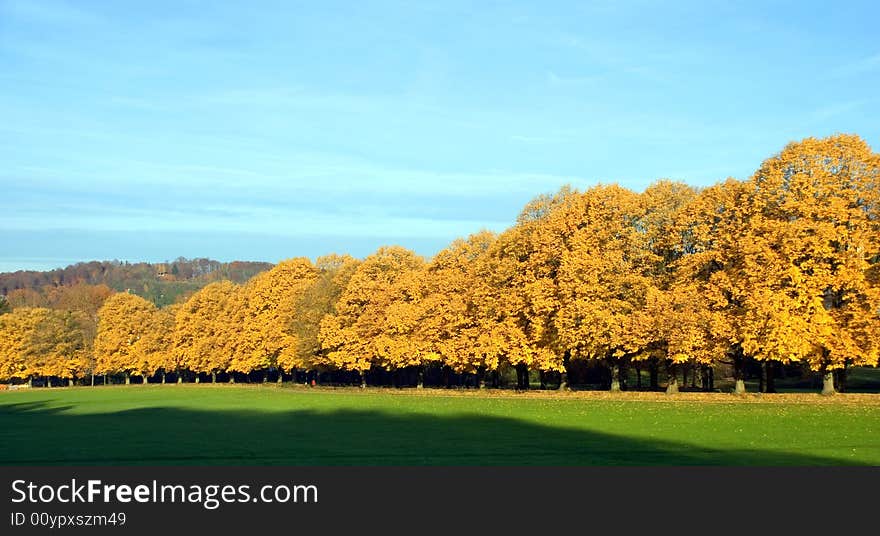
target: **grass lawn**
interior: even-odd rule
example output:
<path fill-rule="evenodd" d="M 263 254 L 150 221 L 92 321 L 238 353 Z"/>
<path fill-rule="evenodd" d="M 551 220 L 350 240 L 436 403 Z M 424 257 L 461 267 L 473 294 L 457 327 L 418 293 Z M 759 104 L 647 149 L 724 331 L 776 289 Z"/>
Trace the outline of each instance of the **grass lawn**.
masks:
<path fill-rule="evenodd" d="M 36 389 L 0 393 L 0 465 L 40 464 L 77 465 L 108 464 L 198 465 L 225 464 L 350 465 L 820 465 L 857 464 L 880 465 L 880 395 L 771 395 L 683 394 L 670 397 L 655 393 L 528 393 L 432 390 L 333 389 L 265 386 L 155 385 L 57 389 Z"/>

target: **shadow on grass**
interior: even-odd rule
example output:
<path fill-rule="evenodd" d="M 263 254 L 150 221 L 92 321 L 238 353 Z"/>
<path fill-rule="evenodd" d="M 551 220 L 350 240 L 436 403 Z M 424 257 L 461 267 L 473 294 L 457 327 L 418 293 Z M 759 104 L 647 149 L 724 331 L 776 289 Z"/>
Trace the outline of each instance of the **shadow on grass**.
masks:
<path fill-rule="evenodd" d="M 146 408 L 99 414 L 64 414 L 70 407 L 49 407 L 41 402 L 0 405 L 0 465 L 487 465 L 842 465 L 844 460 L 773 451 L 753 450 L 716 450 L 665 441 L 652 441 L 578 430 L 542 426 L 511 419 L 473 415 L 450 416 L 394 415 L 371 411 L 314 412 L 310 411 L 261 412 L 251 411 L 200 411 L 171 408 Z"/>

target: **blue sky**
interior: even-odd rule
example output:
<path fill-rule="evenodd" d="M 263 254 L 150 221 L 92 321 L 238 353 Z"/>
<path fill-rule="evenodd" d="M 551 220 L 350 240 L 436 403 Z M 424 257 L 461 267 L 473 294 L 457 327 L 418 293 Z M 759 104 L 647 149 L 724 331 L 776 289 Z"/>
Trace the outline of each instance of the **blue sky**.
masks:
<path fill-rule="evenodd" d="M 485 228 L 500 230 L 510 225 L 527 199 L 569 183 L 579 187 L 612 180 L 637 190 L 664 176 L 704 186 L 729 176 L 745 177 L 791 140 L 840 132 L 858 133 L 877 149 L 880 144 L 880 44 L 875 31 L 880 9 L 876 3 L 778 2 L 423 2 L 117 2 L 0 0 L 0 247 L 0 271 L 56 266 L 87 259 L 167 260 L 178 256 L 265 260 L 342 251 L 363 257 L 381 244 L 396 243 L 430 256 L 454 238 Z"/>

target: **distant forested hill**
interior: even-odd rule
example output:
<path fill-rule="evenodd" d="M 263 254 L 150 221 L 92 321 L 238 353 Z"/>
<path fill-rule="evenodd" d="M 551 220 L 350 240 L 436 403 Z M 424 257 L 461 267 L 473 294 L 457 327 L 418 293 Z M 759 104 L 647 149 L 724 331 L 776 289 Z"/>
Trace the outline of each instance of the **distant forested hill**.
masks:
<path fill-rule="evenodd" d="M 21 305 L 37 305 L 50 289 L 78 285 L 105 285 L 117 291 L 128 290 L 153 302 L 159 307 L 175 302 L 180 296 L 189 294 L 213 281 L 226 280 L 241 283 L 272 267 L 272 263 L 241 261 L 225 263 L 205 258 L 189 259 L 181 257 L 171 262 L 161 263 L 132 263 L 121 261 L 96 261 L 80 263 L 49 271 L 21 271 L 0 273 L 0 295 L 6 296 L 10 304 Z"/>

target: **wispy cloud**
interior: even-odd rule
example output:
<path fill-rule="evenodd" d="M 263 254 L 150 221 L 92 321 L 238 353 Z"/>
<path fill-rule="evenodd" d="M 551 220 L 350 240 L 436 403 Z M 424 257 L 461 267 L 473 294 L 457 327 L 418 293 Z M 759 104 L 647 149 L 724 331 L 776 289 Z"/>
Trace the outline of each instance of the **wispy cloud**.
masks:
<path fill-rule="evenodd" d="M 509 225 L 509 221 L 478 219 L 441 219 L 415 216 L 403 217 L 390 215 L 377 206 L 372 210 L 353 210 L 347 213 L 328 213 L 324 211 L 235 204 L 213 206 L 152 208 L 94 206 L 80 205 L 39 206 L 0 215 L 0 226 L 8 231 L 76 229 L 90 231 L 134 231 L 169 232 L 184 230 L 191 232 L 270 233 L 280 236 L 377 237 L 408 236 L 426 238 L 451 238 L 457 236 L 464 236 L 484 227 L 499 230 Z"/>
<path fill-rule="evenodd" d="M 391 166 L 352 157 L 317 153 L 293 153 L 284 156 L 267 154 L 253 159 L 257 164 L 253 168 L 217 166 L 206 163 L 176 164 L 105 157 L 98 159 L 93 157 L 76 164 L 70 163 L 57 168 L 49 165 L 17 167 L 9 165 L 0 177 L 27 176 L 34 180 L 49 184 L 63 179 L 74 180 L 79 184 L 101 187 L 119 184 L 130 190 L 140 187 L 171 187 L 199 193 L 208 188 L 229 193 L 262 191 L 274 196 L 309 192 L 315 195 L 332 195 L 338 193 L 444 195 L 463 197 L 496 193 L 500 191 L 526 193 L 555 188 L 567 182 L 587 183 L 587 179 L 543 173 L 501 170 L 486 170 L 451 172 Z M 538 137 L 521 137 L 520 141 L 548 143 L 556 140 Z"/>

